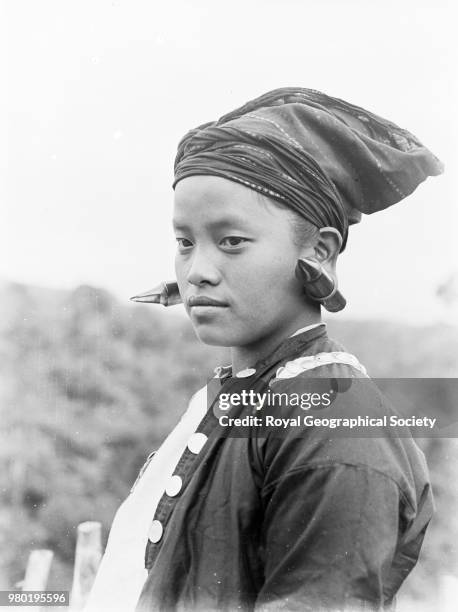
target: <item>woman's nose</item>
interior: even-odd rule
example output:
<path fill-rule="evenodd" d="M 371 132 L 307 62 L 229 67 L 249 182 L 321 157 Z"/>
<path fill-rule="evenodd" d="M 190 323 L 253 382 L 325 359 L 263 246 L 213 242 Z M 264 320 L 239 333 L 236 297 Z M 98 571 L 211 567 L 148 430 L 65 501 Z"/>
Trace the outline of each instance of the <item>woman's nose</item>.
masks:
<path fill-rule="evenodd" d="M 189 270 L 188 269 L 187 280 L 190 284 L 197 285 L 201 285 L 206 283 L 214 285 L 218 283 L 220 276 L 216 263 L 209 253 L 202 249 L 195 248 Z"/>

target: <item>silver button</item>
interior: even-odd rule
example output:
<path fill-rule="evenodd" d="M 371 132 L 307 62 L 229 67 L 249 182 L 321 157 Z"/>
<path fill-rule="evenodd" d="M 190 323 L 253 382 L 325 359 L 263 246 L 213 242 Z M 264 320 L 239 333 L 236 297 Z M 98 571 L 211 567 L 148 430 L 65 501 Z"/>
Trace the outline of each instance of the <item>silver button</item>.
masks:
<path fill-rule="evenodd" d="M 161 540 L 163 533 L 163 526 L 161 522 L 157 520 L 153 520 L 150 527 L 148 535 L 149 540 L 153 543 L 157 543 Z"/>
<path fill-rule="evenodd" d="M 238 372 L 235 376 L 239 378 L 242 378 L 251 376 L 256 373 L 256 369 L 252 368 L 248 368 Z"/>
<path fill-rule="evenodd" d="M 166 486 L 165 491 L 169 496 L 173 497 L 177 495 L 180 491 L 182 487 L 183 482 L 181 477 L 177 475 L 173 475 L 169 480 Z"/>
<path fill-rule="evenodd" d="M 198 454 L 207 441 L 207 436 L 200 432 L 195 432 L 189 439 L 187 445 L 189 450 L 194 454 Z"/>

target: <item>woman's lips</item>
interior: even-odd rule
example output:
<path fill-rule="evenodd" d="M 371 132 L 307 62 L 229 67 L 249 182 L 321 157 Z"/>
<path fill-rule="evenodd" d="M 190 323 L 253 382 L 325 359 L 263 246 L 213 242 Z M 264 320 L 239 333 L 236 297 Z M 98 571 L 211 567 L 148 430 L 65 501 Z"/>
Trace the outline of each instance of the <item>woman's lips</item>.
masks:
<path fill-rule="evenodd" d="M 201 306 L 208 307 L 227 307 L 227 304 L 218 300 L 216 300 L 207 296 L 192 296 L 188 298 L 187 303 L 189 308 Z"/>

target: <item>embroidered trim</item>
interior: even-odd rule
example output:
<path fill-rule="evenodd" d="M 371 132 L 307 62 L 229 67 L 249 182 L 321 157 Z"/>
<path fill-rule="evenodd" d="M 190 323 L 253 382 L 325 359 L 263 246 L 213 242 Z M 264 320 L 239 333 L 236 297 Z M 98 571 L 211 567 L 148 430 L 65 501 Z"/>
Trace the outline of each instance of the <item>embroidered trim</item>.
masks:
<path fill-rule="evenodd" d="M 302 357 L 288 362 L 277 370 L 275 379 L 284 379 L 296 377 L 301 373 L 321 366 L 334 363 L 338 363 L 352 366 L 363 374 L 363 376 L 368 377 L 366 369 L 357 359 L 354 355 L 344 352 L 323 352 L 316 355 Z"/>
<path fill-rule="evenodd" d="M 252 112 L 249 113 L 246 113 L 246 116 L 262 121 L 269 123 L 275 126 L 287 139 L 292 145 L 301 150 L 304 150 L 300 143 L 283 129 L 284 128 L 270 118 L 258 115 Z"/>
<path fill-rule="evenodd" d="M 280 194 L 262 186 L 256 184 L 237 176 L 233 175 L 229 175 L 231 179 L 235 181 L 243 184 L 262 193 L 264 193 L 282 200 L 286 201 L 286 198 Z"/>

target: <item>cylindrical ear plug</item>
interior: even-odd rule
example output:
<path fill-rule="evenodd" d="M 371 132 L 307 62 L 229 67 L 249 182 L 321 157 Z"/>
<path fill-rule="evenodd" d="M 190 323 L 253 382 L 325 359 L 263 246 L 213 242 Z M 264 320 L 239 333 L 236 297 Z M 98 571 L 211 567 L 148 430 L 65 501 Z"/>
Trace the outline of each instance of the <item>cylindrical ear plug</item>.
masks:
<path fill-rule="evenodd" d="M 154 288 L 150 290 L 130 298 L 130 300 L 143 303 L 150 303 L 161 304 L 165 306 L 171 306 L 182 302 L 180 294 L 178 290 L 178 286 L 176 281 L 172 281 L 168 282 L 162 282 Z"/>
<path fill-rule="evenodd" d="M 303 286 L 306 294 L 309 298 L 322 304 L 329 312 L 337 312 L 343 309 L 346 304 L 346 300 L 337 288 L 337 284 L 321 264 L 317 260 L 309 258 L 302 258 L 298 260 L 295 272 L 297 277 Z"/>

